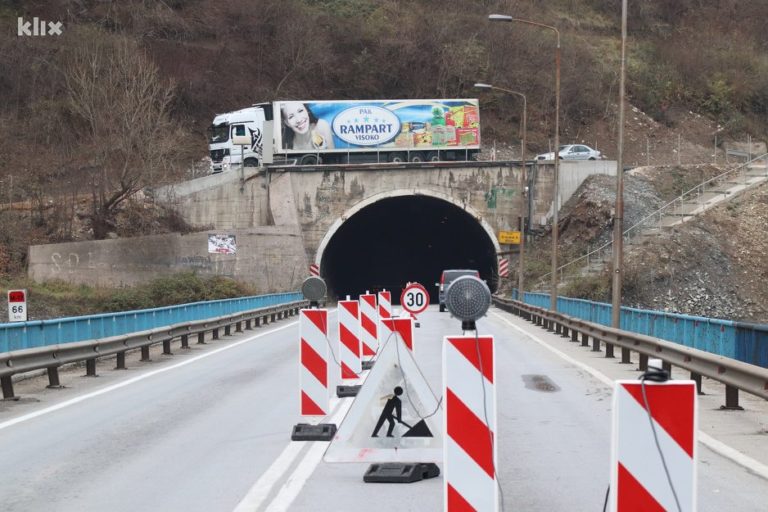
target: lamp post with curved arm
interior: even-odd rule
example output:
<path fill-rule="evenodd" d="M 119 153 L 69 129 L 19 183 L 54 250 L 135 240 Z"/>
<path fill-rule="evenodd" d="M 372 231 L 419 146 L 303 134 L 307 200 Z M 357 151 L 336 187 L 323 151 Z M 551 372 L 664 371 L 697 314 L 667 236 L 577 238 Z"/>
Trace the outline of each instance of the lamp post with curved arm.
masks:
<path fill-rule="evenodd" d="M 521 234 L 519 246 L 518 296 L 522 301 L 524 290 L 524 260 L 525 238 L 526 201 L 524 195 L 527 179 L 526 149 L 527 127 L 527 99 L 525 94 L 505 88 L 482 83 L 475 83 L 474 88 L 497 90 L 522 98 L 523 104 L 522 127 L 521 158 L 523 165 L 521 179 L 520 214 L 521 224 Z"/>
<path fill-rule="evenodd" d="M 561 54 L 560 33 L 558 29 L 552 26 L 528 20 L 516 18 L 507 15 L 493 14 L 488 17 L 490 21 L 517 22 L 554 31 L 557 39 L 555 58 L 555 92 L 556 96 L 555 117 L 555 137 L 554 144 L 555 148 L 554 169 L 554 187 L 552 231 L 551 281 L 550 304 L 550 310 L 557 311 L 557 288 L 558 284 L 557 271 L 557 252 L 558 236 L 559 180 L 559 134 L 560 102 L 560 66 Z"/>

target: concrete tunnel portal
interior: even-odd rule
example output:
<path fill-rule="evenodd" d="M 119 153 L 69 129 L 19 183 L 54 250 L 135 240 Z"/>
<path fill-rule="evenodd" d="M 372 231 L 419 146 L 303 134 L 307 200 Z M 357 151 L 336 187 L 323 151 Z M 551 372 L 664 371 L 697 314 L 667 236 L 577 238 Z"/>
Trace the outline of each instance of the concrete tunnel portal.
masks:
<path fill-rule="evenodd" d="M 332 227 L 318 251 L 322 276 L 327 282 L 330 298 L 356 297 L 367 291 L 391 290 L 393 303 L 398 305 L 401 292 L 407 282 L 420 282 L 430 294 L 430 304 L 437 304 L 437 286 L 443 269 L 477 269 L 493 292 L 497 287 L 497 246 L 491 228 L 468 211 L 448 200 L 425 195 L 411 194 L 379 199 L 362 207 Z"/>

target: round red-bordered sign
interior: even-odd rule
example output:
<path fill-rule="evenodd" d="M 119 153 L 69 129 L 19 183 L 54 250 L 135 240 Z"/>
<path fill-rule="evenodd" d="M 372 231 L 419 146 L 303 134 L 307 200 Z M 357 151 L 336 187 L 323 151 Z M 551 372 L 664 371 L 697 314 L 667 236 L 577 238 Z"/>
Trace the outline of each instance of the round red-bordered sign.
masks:
<path fill-rule="evenodd" d="M 426 310 L 429 305 L 429 295 L 426 289 L 420 283 L 410 283 L 402 291 L 400 299 L 400 305 L 408 312 L 414 315 L 418 314 Z"/>

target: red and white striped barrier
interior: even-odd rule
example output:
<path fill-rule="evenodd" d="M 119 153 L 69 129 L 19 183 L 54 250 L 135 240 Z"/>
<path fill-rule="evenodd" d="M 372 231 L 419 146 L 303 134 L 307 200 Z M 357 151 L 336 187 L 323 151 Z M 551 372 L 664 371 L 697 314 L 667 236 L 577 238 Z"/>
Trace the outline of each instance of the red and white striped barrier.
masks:
<path fill-rule="evenodd" d="M 645 382 L 645 391 L 648 407 L 643 396 L 642 384 L 636 380 L 622 380 L 615 383 L 613 398 L 613 421 L 610 494 L 611 492 L 611 512 L 666 510 L 696 511 L 697 443 L 698 408 L 696 397 L 697 389 L 694 381 Z M 657 446 L 648 416 L 649 409 L 658 441 Z M 664 468 L 664 462 L 669 471 L 669 481 Z"/>
<path fill-rule="evenodd" d="M 384 343 L 391 337 L 397 336 L 395 333 L 399 334 L 399 336 L 410 351 L 414 353 L 413 318 L 401 317 L 399 318 L 386 318 L 381 320 L 380 343 Z"/>
<path fill-rule="evenodd" d="M 496 477 L 497 444 L 496 437 L 496 401 L 494 348 L 492 336 L 448 336 L 444 338 L 443 355 L 443 391 L 445 412 L 444 419 L 445 442 L 444 447 L 444 510 L 450 512 L 468 511 L 493 512 L 498 511 L 498 497 Z"/>
<path fill-rule="evenodd" d="M 299 327 L 300 331 L 300 389 L 301 395 L 300 412 L 301 416 L 325 416 L 329 413 L 330 400 L 328 370 L 328 343 L 327 339 L 328 327 L 328 311 L 324 309 L 302 309 L 300 313 Z"/>
<path fill-rule="evenodd" d="M 374 357 L 378 350 L 377 331 L 378 319 L 376 299 L 376 294 L 364 294 L 359 296 L 362 348 L 362 355 L 369 358 Z"/>
<path fill-rule="evenodd" d="M 358 301 L 354 300 L 338 301 L 339 343 L 339 347 L 341 374 L 341 379 L 357 379 L 362 371 L 361 358 L 361 349 L 359 307 Z"/>
<path fill-rule="evenodd" d="M 498 259 L 498 263 L 499 275 L 501 277 L 508 277 L 509 275 L 509 261 L 506 257 L 502 257 Z"/>
<path fill-rule="evenodd" d="M 392 316 L 391 292 L 385 290 L 378 293 L 378 308 L 379 316 L 381 319 L 393 317 Z"/>
<path fill-rule="evenodd" d="M 318 264 L 314 263 L 310 265 L 309 270 L 311 276 L 319 276 L 320 274 L 320 268 Z"/>

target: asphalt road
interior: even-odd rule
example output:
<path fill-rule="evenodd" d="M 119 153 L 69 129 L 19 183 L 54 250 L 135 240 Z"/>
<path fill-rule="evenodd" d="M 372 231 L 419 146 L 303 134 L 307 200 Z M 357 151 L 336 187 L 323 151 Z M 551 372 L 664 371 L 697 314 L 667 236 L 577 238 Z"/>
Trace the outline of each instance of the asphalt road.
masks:
<path fill-rule="evenodd" d="M 108 362 L 99 364 L 100 378 L 86 378 L 81 368 L 62 374 L 65 390 L 45 390 L 43 378 L 16 385 L 23 400 L 0 404 L 0 500 L 3 511 L 212 511 L 281 510 L 312 511 L 438 511 L 443 503 L 441 478 L 405 485 L 363 483 L 362 477 L 369 464 L 322 462 L 326 443 L 296 443 L 289 441 L 293 424 L 304 421 L 298 415 L 298 326 L 294 319 L 275 324 L 167 356 L 154 354 L 152 363 L 131 362 L 127 371 L 112 371 Z M 591 361 L 576 364 L 548 347 L 566 343 L 505 313 L 494 310 L 477 324 L 479 332 L 496 336 L 499 477 L 505 510 L 544 511 L 601 511 L 609 477 L 611 388 L 585 368 Z M 700 511 L 763 511 L 768 503 L 768 480 L 699 444 L 698 491 Z M 441 394 L 441 347 L 443 335 L 459 333 L 459 322 L 432 308 L 422 316 L 416 335 L 416 360 L 436 396 Z M 353 399 L 334 400 L 333 418 L 338 422 Z M 331 339 L 336 339 L 336 315 L 331 313 Z M 625 366 L 619 370 L 632 379 L 638 374 Z M 740 419 L 731 428 L 738 431 Z"/>

